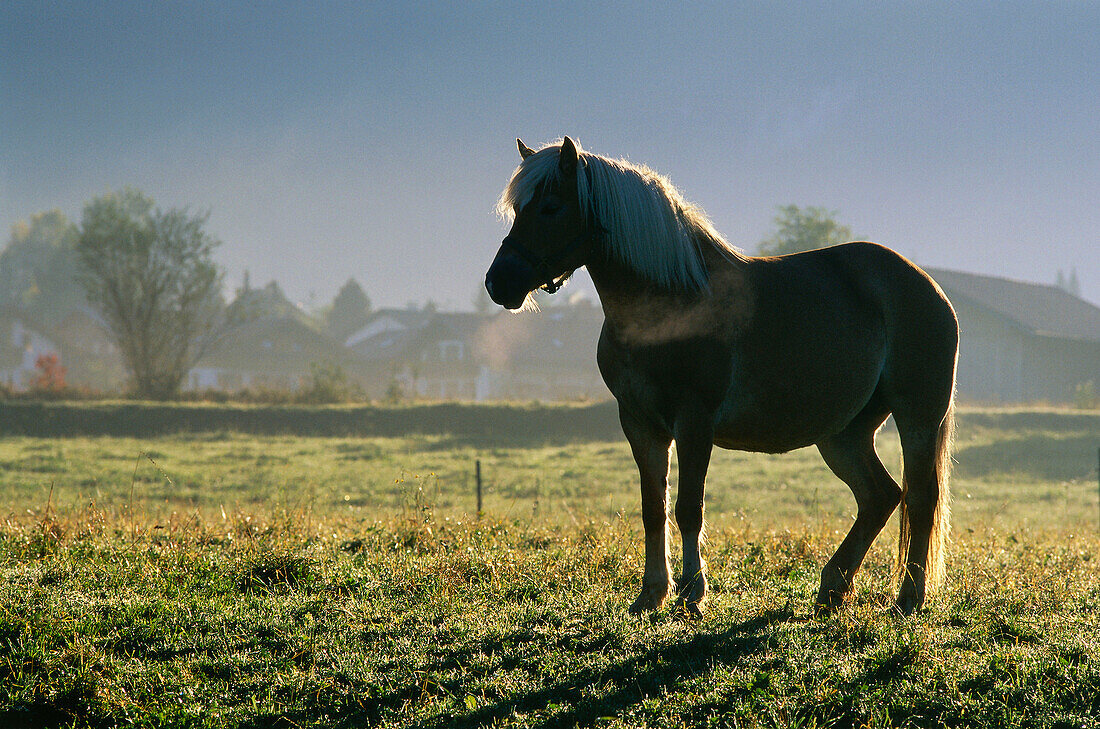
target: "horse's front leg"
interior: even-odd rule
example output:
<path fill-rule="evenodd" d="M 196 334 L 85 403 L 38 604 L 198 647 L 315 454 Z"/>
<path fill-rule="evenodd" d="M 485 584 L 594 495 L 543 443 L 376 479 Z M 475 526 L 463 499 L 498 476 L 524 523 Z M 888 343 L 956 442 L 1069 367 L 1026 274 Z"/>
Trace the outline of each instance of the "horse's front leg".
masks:
<path fill-rule="evenodd" d="M 620 420 L 639 470 L 642 502 L 642 515 L 645 534 L 645 563 L 640 594 L 630 607 L 630 612 L 635 614 L 656 609 L 662 605 L 670 589 L 670 575 L 667 538 L 667 483 L 669 466 L 671 438 L 655 432 L 624 413 L 620 412 Z"/>
<path fill-rule="evenodd" d="M 675 510 L 676 519 L 683 540 L 683 570 L 677 588 L 678 606 L 694 616 L 700 616 L 707 589 L 705 566 L 700 550 L 703 537 L 705 480 L 713 445 L 713 424 L 709 416 L 699 414 L 678 419 L 675 428 L 675 434 L 679 482 Z"/>

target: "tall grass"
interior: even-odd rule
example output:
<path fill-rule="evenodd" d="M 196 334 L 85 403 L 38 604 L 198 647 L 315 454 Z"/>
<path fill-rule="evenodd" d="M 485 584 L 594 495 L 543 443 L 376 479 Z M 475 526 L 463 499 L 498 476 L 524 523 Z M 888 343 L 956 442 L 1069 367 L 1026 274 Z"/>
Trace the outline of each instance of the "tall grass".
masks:
<path fill-rule="evenodd" d="M 953 535 L 945 587 L 925 613 L 903 621 L 890 612 L 891 533 L 874 544 L 850 604 L 834 616 L 814 617 L 811 606 L 820 570 L 851 522 L 853 501 L 810 449 L 779 457 L 717 452 L 707 486 L 712 598 L 702 621 L 684 621 L 669 611 L 638 619 L 625 613 L 637 590 L 642 564 L 637 488 L 629 450 L 622 441 L 518 441 L 448 433 L 390 437 L 247 435 L 229 430 L 144 437 L 5 437 L 0 446 L 0 726 L 374 727 L 573 726 L 903 726 L 1042 727 L 1096 726 L 1100 708 L 1100 561 L 1094 460 L 1099 431 L 1088 417 L 963 411 L 959 420 Z M 481 459 L 487 487 L 484 516 L 474 515 L 473 463 Z M 886 430 L 878 438 L 884 461 L 894 469 L 901 459 L 895 434 Z"/>
<path fill-rule="evenodd" d="M 1058 532 L 973 530 L 956 541 L 953 576 L 933 610 L 904 621 L 888 611 L 889 549 L 875 549 L 851 604 L 834 617 L 813 617 L 810 604 L 819 568 L 836 540 L 830 529 L 763 530 L 744 526 L 713 530 L 709 544 L 713 591 L 709 612 L 701 621 L 685 621 L 668 612 L 641 619 L 626 615 L 642 566 L 631 527 L 620 520 L 549 527 L 526 521 L 440 517 L 426 503 L 383 522 L 283 511 L 227 514 L 225 519 L 166 524 L 127 520 L 93 508 L 0 529 L 0 724 L 7 726 L 591 726 L 1093 726 L 1100 696 L 1100 539 Z"/>

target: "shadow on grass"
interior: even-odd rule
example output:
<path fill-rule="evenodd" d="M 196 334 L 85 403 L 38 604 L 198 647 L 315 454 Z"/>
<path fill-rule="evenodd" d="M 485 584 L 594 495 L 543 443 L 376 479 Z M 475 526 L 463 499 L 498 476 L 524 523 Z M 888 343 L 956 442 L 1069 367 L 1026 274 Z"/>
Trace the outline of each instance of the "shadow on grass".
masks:
<path fill-rule="evenodd" d="M 1018 474 L 1045 480 L 1060 481 L 1095 477 L 1097 466 L 1097 449 L 1100 445 L 1100 435 L 1077 435 L 1065 437 L 1051 437 L 1043 435 L 1033 435 L 1021 438 L 1007 438 L 993 443 L 959 448 L 955 455 L 957 463 L 955 471 L 959 476 L 976 478 L 1000 474 Z"/>
<path fill-rule="evenodd" d="M 601 717 L 618 715 L 647 699 L 676 691 L 683 681 L 714 670 L 716 665 L 734 665 L 765 650 L 771 638 L 769 628 L 793 618 L 790 610 L 774 610 L 714 634 L 698 634 L 678 644 L 657 646 L 610 665 L 582 669 L 556 678 L 542 688 L 510 696 L 461 716 L 443 715 L 424 722 L 420 726 L 442 729 L 478 727 L 496 724 L 517 713 L 555 712 L 545 719 L 529 717 L 530 727 L 567 727 L 593 724 Z M 363 713 L 340 716 L 339 723 L 351 726 L 376 723 L 387 713 L 400 710 L 421 693 L 420 686 L 408 686 L 379 697 L 375 706 Z M 486 646 L 466 646 L 460 656 L 455 650 L 442 657 L 437 668 L 467 664 Z M 599 696 L 590 696 L 588 689 L 595 686 L 612 686 L 611 690 Z M 516 666 L 524 661 L 511 659 Z"/>

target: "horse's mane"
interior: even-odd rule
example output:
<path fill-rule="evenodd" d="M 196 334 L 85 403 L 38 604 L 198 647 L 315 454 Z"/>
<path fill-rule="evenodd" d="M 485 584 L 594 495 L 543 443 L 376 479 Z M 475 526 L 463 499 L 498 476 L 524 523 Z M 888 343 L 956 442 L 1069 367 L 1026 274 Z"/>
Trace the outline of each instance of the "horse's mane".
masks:
<path fill-rule="evenodd" d="M 699 246 L 709 244 L 733 261 L 743 256 L 720 235 L 700 208 L 686 201 L 668 179 L 644 166 L 581 151 L 578 145 L 579 163 L 577 179 L 579 201 L 591 224 L 603 230 L 602 243 L 608 254 L 645 279 L 669 289 L 698 290 L 708 287 L 708 273 Z M 498 214 L 509 220 L 543 188 L 560 178 L 558 163 L 560 142 L 544 147 L 523 161 L 514 173 L 497 204 Z"/>

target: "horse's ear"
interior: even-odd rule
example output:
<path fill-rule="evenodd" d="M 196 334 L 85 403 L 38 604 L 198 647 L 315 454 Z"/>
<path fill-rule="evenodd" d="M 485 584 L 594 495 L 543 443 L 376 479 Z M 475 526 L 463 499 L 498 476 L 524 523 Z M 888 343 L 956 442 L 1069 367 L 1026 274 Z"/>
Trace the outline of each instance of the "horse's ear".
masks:
<path fill-rule="evenodd" d="M 559 157 L 559 169 L 566 177 L 571 177 L 576 174 L 578 163 L 578 153 L 575 145 L 569 137 L 565 136 L 561 145 Z"/>
<path fill-rule="evenodd" d="M 522 159 L 525 160 L 532 155 L 536 153 L 531 149 L 524 144 L 521 139 L 517 138 L 517 145 Z"/>

